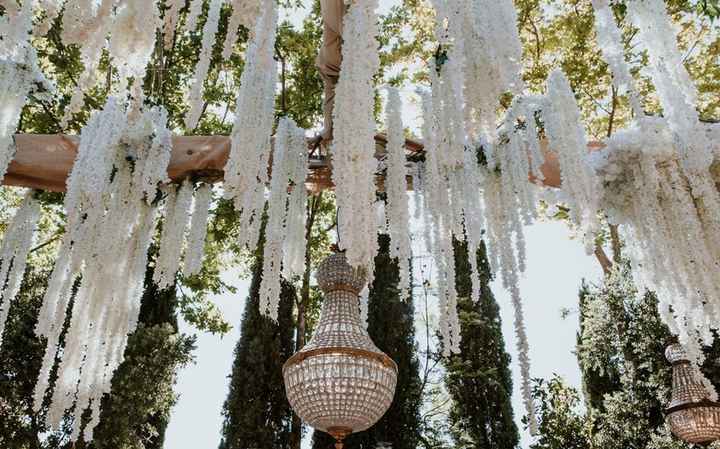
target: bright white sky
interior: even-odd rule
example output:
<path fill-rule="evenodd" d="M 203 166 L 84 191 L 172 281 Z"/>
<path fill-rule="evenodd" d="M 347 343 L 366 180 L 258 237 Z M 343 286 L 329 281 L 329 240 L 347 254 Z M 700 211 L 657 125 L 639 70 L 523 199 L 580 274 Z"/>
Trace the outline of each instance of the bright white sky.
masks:
<path fill-rule="evenodd" d="M 561 309 L 576 310 L 578 290 L 582 279 L 596 281 L 601 278 L 601 270 L 594 258 L 586 255 L 581 243 L 570 239 L 570 233 L 564 224 L 556 222 L 544 222 L 525 228 L 528 255 L 527 272 L 520 285 L 525 304 L 533 377 L 548 378 L 557 372 L 572 385 L 580 387 L 580 375 L 576 360 L 573 354 L 578 323 L 577 314 L 561 319 Z M 240 279 L 237 270 L 222 274 L 224 281 L 237 287 L 237 294 L 215 296 L 214 300 L 234 329 L 223 338 L 200 332 L 183 322 L 180 331 L 197 335 L 196 363 L 181 372 L 176 390 L 181 396 L 174 410 L 166 436 L 165 449 L 182 449 L 215 448 L 219 445 L 222 423 L 222 405 L 227 393 L 234 348 L 240 336 L 239 326 L 249 285 L 249 279 Z M 503 322 L 503 332 L 508 350 L 513 358 L 512 368 L 514 381 L 513 402 L 519 429 L 524 411 L 519 392 L 519 372 L 516 362 L 515 340 L 512 324 L 512 310 L 509 294 L 496 282 L 491 286 L 500 305 Z M 403 96 L 406 103 L 404 118 L 407 125 L 414 127 L 417 121 L 417 108 L 407 94 Z M 295 23 L 301 22 L 304 11 L 291 11 L 285 15 Z M 398 0 L 380 0 L 380 11 L 386 11 Z M 530 441 L 529 435 L 524 431 L 522 446 L 527 448 Z"/>

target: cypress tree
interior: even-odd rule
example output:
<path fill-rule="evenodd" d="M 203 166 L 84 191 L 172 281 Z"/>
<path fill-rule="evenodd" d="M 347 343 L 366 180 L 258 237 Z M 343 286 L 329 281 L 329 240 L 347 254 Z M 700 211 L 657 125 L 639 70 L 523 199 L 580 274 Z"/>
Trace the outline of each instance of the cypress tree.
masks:
<path fill-rule="evenodd" d="M 286 397 L 282 372 L 283 363 L 294 353 L 294 342 L 293 309 L 296 293 L 292 285 L 283 280 L 280 300 L 279 317 L 277 323 L 261 314 L 259 308 L 259 292 L 262 270 L 262 260 L 257 256 L 253 271 L 252 281 L 241 325 L 241 336 L 236 347 L 228 396 L 223 407 L 224 421 L 220 449 L 272 449 L 289 447 L 291 428 L 292 412 Z"/>
<path fill-rule="evenodd" d="M 390 238 L 386 235 L 379 235 L 379 252 L 375 259 L 375 278 L 369 293 L 368 331 L 375 344 L 398 364 L 398 382 L 394 399 L 390 408 L 377 424 L 366 431 L 351 435 L 345 442 L 346 449 L 374 449 L 381 443 L 385 443 L 394 449 L 415 449 L 419 443 L 421 392 L 421 383 L 415 345 L 414 310 L 413 300 L 404 298 L 399 286 L 399 270 L 397 261 L 389 256 Z M 334 440 L 326 433 L 315 431 L 313 437 L 313 449 L 334 449 Z"/>
<path fill-rule="evenodd" d="M 459 298 L 458 304 L 462 338 L 461 353 L 443 360 L 447 373 L 445 383 L 453 402 L 449 414 L 450 432 L 457 448 L 511 449 L 517 447 L 519 440 L 518 430 L 514 420 L 511 400 L 512 390 L 512 379 L 509 367 L 510 357 L 506 351 L 502 331 L 498 305 L 489 286 L 492 277 L 486 254 L 486 249 L 483 244 L 475 256 L 481 279 L 481 290 L 480 301 L 476 303 L 471 299 L 471 269 L 467 245 L 463 242 L 455 241 L 456 286 Z"/>

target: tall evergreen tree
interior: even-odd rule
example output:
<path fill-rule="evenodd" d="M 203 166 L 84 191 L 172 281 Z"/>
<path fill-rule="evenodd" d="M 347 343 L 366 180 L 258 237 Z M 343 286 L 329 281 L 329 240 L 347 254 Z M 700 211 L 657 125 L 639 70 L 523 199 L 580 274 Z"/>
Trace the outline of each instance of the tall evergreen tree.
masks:
<path fill-rule="evenodd" d="M 471 298 L 471 268 L 467 243 L 455 241 L 456 286 L 459 298 L 458 304 L 462 338 L 461 353 L 443 360 L 447 372 L 445 383 L 453 402 L 449 414 L 450 432 L 457 448 L 511 449 L 517 447 L 519 440 L 518 430 L 514 420 L 511 400 L 512 392 L 512 379 L 509 367 L 510 357 L 506 351 L 502 331 L 498 305 L 489 286 L 492 277 L 484 244 L 475 255 L 481 278 L 481 290 L 480 301 L 476 303 Z"/>
<path fill-rule="evenodd" d="M 280 301 L 278 323 L 259 313 L 259 292 L 262 270 L 262 258 L 257 256 L 253 269 L 252 281 L 241 325 L 241 336 L 236 348 L 228 396 L 223 407 L 224 421 L 220 449 L 255 449 L 288 448 L 290 442 L 292 411 L 286 397 L 281 367 L 294 352 L 293 306 L 296 298 L 295 288 L 283 280 Z M 261 244 L 258 251 L 261 255 L 262 248 Z"/>
<path fill-rule="evenodd" d="M 393 403 L 388 411 L 376 425 L 366 431 L 351 435 L 345 442 L 346 449 L 373 449 L 384 443 L 395 449 L 413 449 L 417 448 L 420 424 L 421 384 L 419 373 L 419 363 L 415 354 L 414 306 L 411 299 L 405 299 L 399 287 L 399 270 L 397 261 L 389 256 L 390 238 L 386 235 L 379 235 L 380 248 L 375 260 L 375 278 L 369 293 L 368 331 L 375 344 L 398 364 L 398 382 Z M 316 431 L 313 436 L 313 449 L 330 449 L 334 447 L 334 440 L 327 434 Z"/>

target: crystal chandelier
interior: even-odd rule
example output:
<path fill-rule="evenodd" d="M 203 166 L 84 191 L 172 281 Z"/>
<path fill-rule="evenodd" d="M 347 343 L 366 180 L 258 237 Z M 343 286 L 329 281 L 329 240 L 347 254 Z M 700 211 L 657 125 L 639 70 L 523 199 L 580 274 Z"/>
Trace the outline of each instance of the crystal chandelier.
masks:
<path fill-rule="evenodd" d="M 707 391 L 701 382 L 697 380 L 693 368 L 685 351 L 681 345 L 673 344 L 666 349 L 666 358 L 673 366 L 672 394 L 670 403 L 666 411 L 668 423 L 674 435 L 687 442 L 698 444 L 709 443 L 720 439 L 720 404 L 709 400 Z"/>
<path fill-rule="evenodd" d="M 331 434 L 337 441 L 336 448 L 341 449 L 343 440 L 352 433 L 366 430 L 377 422 L 391 405 L 396 387 L 397 375 L 397 366 L 392 359 L 375 346 L 361 322 L 358 301 L 358 296 L 366 281 L 365 273 L 351 267 L 342 253 L 334 253 L 320 265 L 316 277 L 320 287 L 325 294 L 325 298 L 316 331 L 308 344 L 285 363 L 283 372 L 287 396 L 292 407 L 301 419 L 314 428 Z"/>

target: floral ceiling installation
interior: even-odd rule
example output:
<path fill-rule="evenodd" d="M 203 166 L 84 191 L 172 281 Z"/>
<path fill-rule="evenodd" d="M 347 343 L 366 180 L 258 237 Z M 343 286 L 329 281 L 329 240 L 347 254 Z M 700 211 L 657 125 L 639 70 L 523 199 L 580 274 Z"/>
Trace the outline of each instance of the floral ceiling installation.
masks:
<path fill-rule="evenodd" d="M 594 249 L 602 217 L 619 226 L 632 250 L 633 270 L 641 284 L 658 292 L 664 318 L 696 364 L 702 362 L 701 344 L 710 341 L 720 316 L 720 195 L 716 187 L 720 149 L 720 125 L 701 122 L 696 108 L 698 93 L 684 65 L 663 0 L 628 1 L 627 23 L 617 23 L 608 0 L 593 0 L 598 40 L 618 92 L 628 97 L 634 116 L 631 124 L 605 140 L 602 149 L 590 153 L 571 83 L 559 69 L 550 74 L 545 95 L 532 95 L 521 80 L 522 49 L 512 0 L 434 0 L 436 53 L 428 65 L 430 86 L 415 86 L 422 100 L 424 157 L 406 160 L 400 93 L 389 88 L 386 116 L 388 131 L 387 157 L 380 166 L 376 160 L 375 79 L 379 71 L 377 0 L 356 0 L 350 4 L 344 23 L 343 65 L 336 91 L 331 159 L 338 210 L 338 242 L 352 267 L 364 269 L 372 279 L 378 225 L 391 235 L 391 252 L 400 264 L 401 288 L 411 293 L 408 175 L 413 179 L 415 217 L 423 223 L 422 237 L 438 268 L 439 331 L 445 356 L 460 352 L 461 337 L 455 283 L 454 239 L 465 240 L 472 255 L 486 242 L 491 266 L 512 298 L 523 394 L 531 431 L 536 428 L 531 394 L 528 342 L 519 283 L 525 269 L 525 226 L 535 222 L 540 197 L 564 202 L 589 251 Z M 153 280 L 161 288 L 174 288 L 179 271 L 188 277 L 200 273 L 214 189 L 209 181 L 192 177 L 170 181 L 167 171 L 172 152 L 172 138 L 164 108 L 146 105 L 141 83 L 154 51 L 171 48 L 176 39 L 198 35 L 201 39 L 184 121 L 187 133 L 196 128 L 204 106 L 206 80 L 216 43 L 226 61 L 233 56 L 243 26 L 248 36 L 222 192 L 240 214 L 240 245 L 254 250 L 268 203 L 261 289 L 261 311 L 276 318 L 282 276 L 290 281 L 305 272 L 308 151 L 305 132 L 288 118 L 280 118 L 273 143 L 278 66 L 274 58 L 279 15 L 277 2 L 257 0 L 164 1 L 130 0 L 10 0 L 0 20 L 0 182 L 16 152 L 13 136 L 27 98 L 54 90 L 39 64 L 31 41 L 46 35 L 55 21 L 62 20 L 61 42 L 77 48 L 83 65 L 60 125 L 64 130 L 83 107 L 85 93 L 109 77 L 109 99 L 84 125 L 64 204 L 68 220 L 35 331 L 48 340 L 35 395 L 35 409 L 50 401 L 49 424 L 58 427 L 67 409 L 77 418 L 89 411 L 87 426 L 75 418 L 72 438 L 90 440 L 100 415 L 100 404 L 123 357 L 128 335 L 136 328 L 150 246 L 163 216 Z M 0 342 L 6 315 L 19 287 L 41 209 L 35 192 L 27 192 L 0 245 Z M 662 116 L 647 116 L 621 41 L 621 28 L 635 26 L 638 44 L 651 58 L 649 73 L 663 111 Z M 543 191 L 543 163 L 558 159 L 562 188 Z M 378 175 L 382 175 L 387 204 L 383 217 L 376 213 Z M 472 299 L 479 300 L 481 282 L 473 256 Z M 67 315 L 71 323 L 64 340 L 60 334 Z M 358 302 L 367 317 L 367 291 Z M 49 384 L 58 358 L 55 388 Z M 107 54 L 112 72 L 100 63 Z M 696 379 L 711 387 L 695 368 Z"/>

